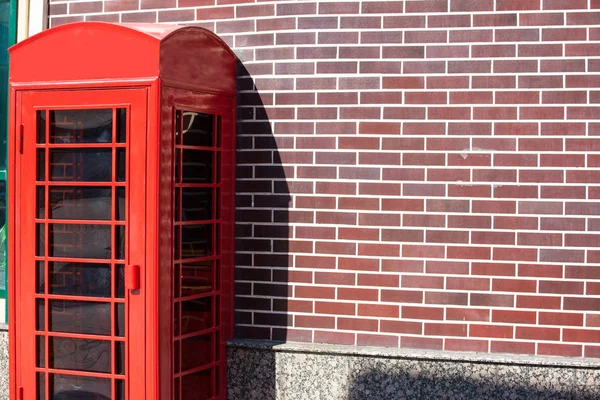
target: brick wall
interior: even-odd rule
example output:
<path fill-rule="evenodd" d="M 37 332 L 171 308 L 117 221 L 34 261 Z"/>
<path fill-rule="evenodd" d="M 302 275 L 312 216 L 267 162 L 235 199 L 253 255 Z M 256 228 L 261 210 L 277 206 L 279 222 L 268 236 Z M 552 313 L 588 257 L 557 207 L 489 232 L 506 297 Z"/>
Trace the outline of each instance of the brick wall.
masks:
<path fill-rule="evenodd" d="M 237 335 L 241 337 L 453 350 L 600 357 L 600 275 L 600 97 L 600 0 L 265 1 L 225 0 L 108 0 L 104 1 L 50 1 L 51 25 L 83 20 L 196 23 L 215 31 L 235 49 L 246 69 L 240 69 L 238 230 Z"/>

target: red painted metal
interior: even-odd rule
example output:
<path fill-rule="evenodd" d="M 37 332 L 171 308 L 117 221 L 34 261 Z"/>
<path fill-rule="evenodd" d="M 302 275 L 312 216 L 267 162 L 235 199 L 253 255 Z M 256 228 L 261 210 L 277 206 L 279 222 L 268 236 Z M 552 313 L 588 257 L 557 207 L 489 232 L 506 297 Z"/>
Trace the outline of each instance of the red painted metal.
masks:
<path fill-rule="evenodd" d="M 84 379 L 106 388 L 107 398 L 136 400 L 226 398 L 226 376 L 225 343 L 233 334 L 233 285 L 235 149 L 235 56 L 217 36 L 201 28 L 157 25 L 120 25 L 87 22 L 64 25 L 44 32 L 11 47 L 11 78 L 9 136 L 9 307 L 10 394 L 17 399 L 19 386 L 24 388 L 23 400 L 51 398 L 49 379 Z M 111 358 L 107 368 L 84 368 L 58 356 L 51 344 L 66 340 L 86 340 L 107 348 Z M 111 233 L 107 255 L 58 254 L 57 247 L 85 250 L 84 226 Z M 85 210 L 86 190 L 110 192 L 109 219 L 78 215 L 74 210 Z M 93 143 L 84 136 L 85 120 L 73 116 L 100 113 L 109 117 L 112 135 Z M 110 176 L 103 181 L 86 178 L 86 157 L 110 155 Z M 85 321 L 102 321 L 102 314 L 74 312 L 76 303 L 94 310 L 107 306 L 110 330 L 101 334 L 86 327 Z M 84 275 L 99 268 L 109 271 L 109 293 L 91 292 Z M 198 136 L 212 131 L 212 142 L 186 143 L 175 140 L 177 131 Z M 57 304 L 72 307 L 63 312 L 67 329 L 55 329 Z M 191 117 L 210 122 L 195 130 L 181 124 Z M 66 217 L 57 213 L 55 203 L 76 205 Z M 56 276 L 68 276 L 69 281 L 56 293 Z M 55 139 L 59 128 L 66 131 L 70 139 Z M 40 377 L 46 379 L 42 395 L 36 393 Z M 56 203 L 57 192 L 68 197 L 68 203 Z M 58 122 L 52 119 L 61 112 L 68 116 Z M 36 306 L 45 311 L 42 318 L 36 318 Z M 65 154 L 73 154 L 73 161 L 64 162 Z M 38 68 L 45 59 L 53 62 Z M 43 176 L 37 169 L 44 165 Z"/>

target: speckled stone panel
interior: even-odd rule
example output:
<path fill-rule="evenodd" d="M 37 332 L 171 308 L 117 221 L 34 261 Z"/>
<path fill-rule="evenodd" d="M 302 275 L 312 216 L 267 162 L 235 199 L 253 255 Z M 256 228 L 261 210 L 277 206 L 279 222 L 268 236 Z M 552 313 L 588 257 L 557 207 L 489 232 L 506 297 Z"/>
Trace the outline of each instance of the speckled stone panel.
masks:
<path fill-rule="evenodd" d="M 0 400 L 8 400 L 9 382 L 8 372 L 9 370 L 8 345 L 8 333 L 5 328 L 0 326 Z"/>
<path fill-rule="evenodd" d="M 436 359 L 432 357 L 379 355 L 367 352 L 363 354 L 325 351 L 321 348 L 317 351 L 309 352 L 310 346 L 305 346 L 303 350 L 296 349 L 255 347 L 237 344 L 229 347 L 229 400 L 261 400 L 266 399 L 305 400 L 336 399 L 360 400 L 433 399 L 553 399 L 600 399 L 600 370 L 594 365 L 570 365 L 567 359 L 553 365 L 552 360 L 545 364 L 536 365 L 533 361 L 524 363 L 504 361 L 476 361 L 467 357 L 463 360 Z"/>

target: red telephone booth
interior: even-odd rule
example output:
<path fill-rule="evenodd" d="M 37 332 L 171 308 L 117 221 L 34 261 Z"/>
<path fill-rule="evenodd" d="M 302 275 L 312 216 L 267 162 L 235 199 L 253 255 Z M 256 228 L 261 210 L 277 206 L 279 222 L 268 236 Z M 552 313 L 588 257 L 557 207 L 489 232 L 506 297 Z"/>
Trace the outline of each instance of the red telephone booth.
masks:
<path fill-rule="evenodd" d="M 226 342 L 232 335 L 233 313 L 233 274 L 236 58 L 227 45 L 211 32 L 197 27 L 126 25 L 85 22 L 69 24 L 48 30 L 11 47 L 9 159 L 10 327 L 10 397 L 19 400 L 88 400 L 217 399 L 226 398 Z"/>

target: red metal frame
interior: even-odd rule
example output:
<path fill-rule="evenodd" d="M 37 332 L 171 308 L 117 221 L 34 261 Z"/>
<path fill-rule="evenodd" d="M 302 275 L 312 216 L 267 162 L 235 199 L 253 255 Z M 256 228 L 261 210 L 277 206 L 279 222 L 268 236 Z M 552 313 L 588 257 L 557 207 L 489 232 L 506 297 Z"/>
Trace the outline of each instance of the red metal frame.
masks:
<path fill-rule="evenodd" d="M 233 291 L 235 174 L 235 56 L 219 38 L 202 28 L 141 25 L 131 27 L 101 23 L 75 23 L 48 30 L 11 48 L 11 88 L 9 133 L 9 276 L 10 396 L 17 399 L 18 388 L 24 388 L 23 399 L 35 400 L 35 371 L 49 372 L 49 345 L 45 346 L 45 365 L 36 368 L 35 328 L 35 299 L 64 299 L 127 304 L 125 338 L 115 336 L 114 326 L 109 336 L 100 336 L 112 343 L 126 342 L 127 399 L 151 399 L 226 398 L 226 371 L 225 342 L 233 335 Z M 35 183 L 36 149 L 65 148 L 108 148 L 113 154 L 112 182 L 72 183 L 76 187 L 108 187 L 114 195 L 117 187 L 125 188 L 128 205 L 125 221 L 116 221 L 114 200 L 111 221 L 51 220 L 69 227 L 75 222 L 106 226 L 114 233 L 119 226 L 125 226 L 127 241 L 125 260 L 101 259 L 88 261 L 109 263 L 114 274 L 118 265 L 124 264 L 128 293 L 123 300 L 115 298 L 115 283 L 111 287 L 111 298 L 49 294 L 47 277 L 43 294 L 35 294 L 34 260 L 49 262 L 48 251 L 36 258 L 32 244 L 36 236 L 35 223 L 44 224 L 47 239 L 50 220 L 48 187 L 67 184 L 49 181 L 46 165 L 46 180 Z M 172 229 L 199 222 L 174 221 L 174 191 L 191 185 L 174 182 L 175 152 L 191 148 L 174 142 L 176 113 L 185 111 L 213 115 L 215 137 L 220 134 L 220 142 L 202 149 L 213 152 L 213 181 L 196 187 L 213 188 L 213 216 L 199 223 L 212 226 L 211 240 L 218 252 L 197 260 L 212 263 L 213 286 L 210 292 L 175 298 L 173 282 L 181 280 L 180 262 L 174 260 Z M 128 141 L 123 145 L 116 142 L 99 144 L 36 144 L 35 119 L 37 110 L 110 108 L 115 122 L 117 108 L 127 108 Z M 174 370 L 174 343 L 190 337 L 198 337 L 206 333 L 218 336 L 209 363 L 186 371 Z M 211 297 L 212 324 L 205 330 L 174 336 L 174 303 Z M 209 368 L 214 393 L 177 393 L 173 385 L 174 379 Z M 128 180 L 124 183 L 116 181 L 115 153 L 119 147 L 126 149 Z M 45 214 L 40 220 L 35 214 L 36 185 L 45 188 Z M 116 378 L 113 353 L 111 373 L 77 372 L 78 376 L 101 376 L 113 379 L 112 390 L 114 395 Z M 54 333 L 50 336 L 101 339 L 93 334 Z M 34 68 L 39 62 L 51 58 L 56 61 L 43 68 Z M 45 327 L 49 327 L 48 310 L 45 314 Z M 115 316 L 115 306 L 111 306 L 111 322 Z M 217 282 L 217 263 L 220 269 Z M 217 170 L 221 181 L 216 181 Z M 217 204 L 216 190 L 220 192 Z"/>

